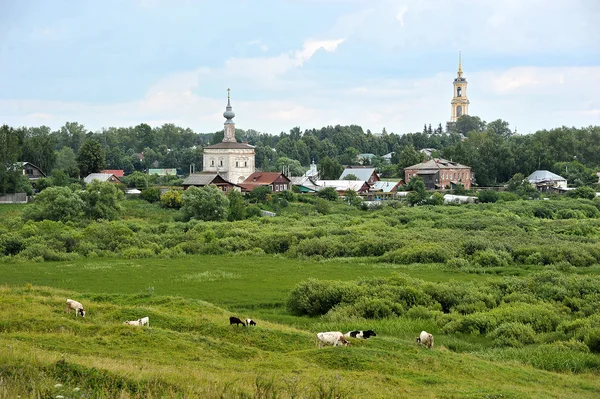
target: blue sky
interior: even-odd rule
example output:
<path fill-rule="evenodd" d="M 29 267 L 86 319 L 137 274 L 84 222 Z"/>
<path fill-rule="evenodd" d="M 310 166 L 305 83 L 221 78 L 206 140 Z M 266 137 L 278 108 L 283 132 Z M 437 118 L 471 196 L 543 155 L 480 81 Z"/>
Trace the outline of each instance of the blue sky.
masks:
<path fill-rule="evenodd" d="M 183 0 L 30 1 L 0 0 L 0 124 L 60 127 L 67 121 L 76 121 L 95 131 L 108 126 L 173 123 L 204 133 L 221 130 L 227 90 L 231 86 L 236 127 L 275 134 L 299 126 L 303 129 L 338 124 L 358 124 L 369 130 L 402 133 L 421 131 L 424 123 L 444 124 L 449 119 L 453 79 L 456 75 L 458 52 L 462 50 L 464 75 L 469 82 L 470 113 L 488 121 L 501 118 L 524 134 L 551 127 L 600 125 L 600 3 L 596 0 L 408 0 L 404 1 L 370 0 L 239 0 L 223 1 Z"/>

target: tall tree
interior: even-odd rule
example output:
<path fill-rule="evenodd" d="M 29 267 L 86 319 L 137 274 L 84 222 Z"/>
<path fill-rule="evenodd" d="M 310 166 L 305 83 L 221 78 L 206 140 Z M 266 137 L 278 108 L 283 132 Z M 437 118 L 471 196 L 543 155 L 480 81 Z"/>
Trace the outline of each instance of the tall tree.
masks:
<path fill-rule="evenodd" d="M 32 163 L 41 169 L 44 173 L 48 175 L 55 164 L 56 158 L 56 154 L 54 150 L 56 140 L 54 136 L 50 134 L 50 128 L 46 126 L 40 126 L 42 127 L 28 128 L 23 142 L 22 153 L 22 160 Z"/>
<path fill-rule="evenodd" d="M 332 160 L 328 157 L 324 157 L 321 161 L 319 165 L 320 175 L 323 180 L 337 180 L 343 171 L 343 167 L 339 163 L 337 160 Z"/>
<path fill-rule="evenodd" d="M 71 147 L 65 146 L 57 153 L 56 168 L 61 170 L 65 172 L 69 176 L 73 178 L 79 177 L 80 171 L 77 162 L 76 156 L 74 152 Z"/>
<path fill-rule="evenodd" d="M 99 141 L 94 138 L 88 138 L 82 145 L 77 156 L 77 161 L 80 172 L 83 178 L 91 173 L 96 173 L 105 168 L 105 158 L 103 149 Z"/>
<path fill-rule="evenodd" d="M 14 182 L 21 170 L 15 167 L 20 155 L 21 151 L 19 147 L 19 140 L 15 130 L 7 125 L 2 125 L 0 128 L 0 191 L 3 195 L 9 192 L 14 192 Z"/>

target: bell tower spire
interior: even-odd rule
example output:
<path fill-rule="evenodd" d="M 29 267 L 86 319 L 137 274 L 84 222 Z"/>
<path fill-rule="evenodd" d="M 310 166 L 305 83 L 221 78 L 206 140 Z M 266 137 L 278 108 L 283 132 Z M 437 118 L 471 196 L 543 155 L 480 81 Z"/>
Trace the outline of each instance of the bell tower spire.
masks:
<path fill-rule="evenodd" d="M 468 107 L 470 103 L 467 96 L 467 87 L 468 83 L 463 76 L 462 63 L 462 55 L 459 51 L 459 59 L 457 75 L 453 82 L 454 90 L 453 97 L 451 103 L 451 118 L 447 128 L 449 128 L 451 124 L 455 123 L 461 115 L 468 115 Z"/>
<path fill-rule="evenodd" d="M 222 115 L 227 119 L 224 123 L 224 135 L 223 142 L 236 142 L 235 133 L 235 124 L 232 119 L 235 117 L 235 113 L 233 112 L 232 107 L 230 103 L 230 90 L 228 87 L 227 91 L 228 93 L 227 98 L 228 102 L 227 103 L 226 110 Z"/>

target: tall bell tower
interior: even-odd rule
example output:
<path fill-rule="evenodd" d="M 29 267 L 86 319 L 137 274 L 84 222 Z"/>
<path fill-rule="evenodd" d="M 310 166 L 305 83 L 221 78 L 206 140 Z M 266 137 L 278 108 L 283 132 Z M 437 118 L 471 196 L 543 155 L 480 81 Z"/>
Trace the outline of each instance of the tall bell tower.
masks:
<path fill-rule="evenodd" d="M 467 96 L 467 87 L 468 83 L 463 76 L 462 67 L 461 54 L 459 51 L 459 63 L 457 76 L 454 80 L 453 84 L 454 88 L 453 98 L 451 102 L 451 116 L 450 123 L 455 123 L 461 115 L 468 115 L 468 107 L 470 103 Z"/>

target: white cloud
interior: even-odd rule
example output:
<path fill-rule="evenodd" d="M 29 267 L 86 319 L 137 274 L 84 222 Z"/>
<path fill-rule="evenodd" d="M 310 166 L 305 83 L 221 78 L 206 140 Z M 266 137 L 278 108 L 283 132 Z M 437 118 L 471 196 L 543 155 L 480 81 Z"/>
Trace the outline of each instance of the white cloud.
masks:
<path fill-rule="evenodd" d="M 396 18 L 399 22 L 400 21 L 401 26 L 404 27 L 404 17 L 406 13 L 408 10 L 408 6 L 404 5 L 399 9 L 399 10 L 397 14 L 396 13 Z"/>

